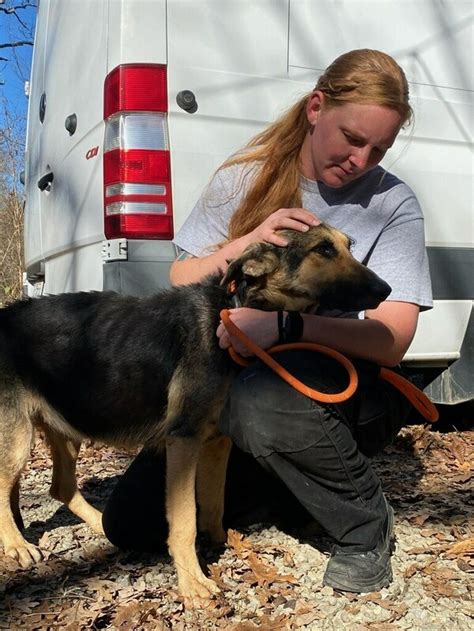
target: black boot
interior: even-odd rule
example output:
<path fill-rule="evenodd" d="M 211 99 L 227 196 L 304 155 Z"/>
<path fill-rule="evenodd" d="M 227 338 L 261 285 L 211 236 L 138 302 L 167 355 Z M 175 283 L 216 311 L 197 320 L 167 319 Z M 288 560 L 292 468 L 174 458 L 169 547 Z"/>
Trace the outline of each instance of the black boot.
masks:
<path fill-rule="evenodd" d="M 377 591 L 389 585 L 392 580 L 391 555 L 393 548 L 393 529 L 394 515 L 393 510 L 387 502 L 387 519 L 383 537 L 374 549 L 366 552 L 356 553 L 346 552 L 342 549 L 336 549 L 329 560 L 323 580 L 323 584 L 339 590 L 360 593 Z"/>

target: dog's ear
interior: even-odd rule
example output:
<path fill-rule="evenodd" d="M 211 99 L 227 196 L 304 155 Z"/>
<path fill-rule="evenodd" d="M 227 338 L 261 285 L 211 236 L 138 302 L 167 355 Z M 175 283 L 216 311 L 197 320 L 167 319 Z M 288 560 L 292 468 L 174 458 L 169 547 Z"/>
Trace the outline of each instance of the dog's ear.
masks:
<path fill-rule="evenodd" d="M 224 285 L 232 281 L 239 283 L 242 279 L 251 280 L 256 280 L 271 273 L 278 267 L 279 263 L 278 248 L 270 244 L 259 242 L 248 247 L 239 258 L 232 260 L 229 265 L 225 275 L 221 282 Z"/>

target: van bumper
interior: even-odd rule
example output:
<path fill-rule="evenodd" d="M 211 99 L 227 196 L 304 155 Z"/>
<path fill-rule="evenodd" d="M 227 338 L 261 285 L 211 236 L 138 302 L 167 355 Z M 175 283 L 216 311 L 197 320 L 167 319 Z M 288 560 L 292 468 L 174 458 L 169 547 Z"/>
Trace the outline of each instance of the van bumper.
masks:
<path fill-rule="evenodd" d="M 122 260 L 106 260 L 103 265 L 103 290 L 116 292 L 124 295 L 145 296 L 151 295 L 156 292 L 170 287 L 169 272 L 171 264 L 176 259 L 176 249 L 173 243 L 169 241 L 136 241 L 128 240 L 127 245 L 126 257 Z"/>
<path fill-rule="evenodd" d="M 474 381 L 473 377 L 474 357 L 474 304 L 471 301 L 466 325 L 463 330 L 458 351 L 450 358 L 445 354 L 447 359 L 443 360 L 443 354 L 437 353 L 427 354 L 423 357 L 407 357 L 404 362 L 404 367 L 430 398 L 434 403 L 452 405 L 474 400 Z M 445 320 L 444 329 L 440 327 L 431 331 L 432 346 L 438 349 L 451 330 L 446 324 L 452 320 Z M 459 317 L 456 324 L 462 324 Z M 453 306 L 463 306 L 459 304 Z"/>

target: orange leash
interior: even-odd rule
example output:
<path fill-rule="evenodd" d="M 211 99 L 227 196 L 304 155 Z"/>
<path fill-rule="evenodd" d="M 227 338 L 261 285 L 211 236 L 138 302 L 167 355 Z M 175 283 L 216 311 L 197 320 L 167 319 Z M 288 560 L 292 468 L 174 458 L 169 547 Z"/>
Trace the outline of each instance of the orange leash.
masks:
<path fill-rule="evenodd" d="M 336 350 L 314 343 L 293 343 L 274 346 L 266 351 L 259 347 L 230 320 L 230 313 L 228 309 L 223 309 L 220 313 L 221 319 L 226 328 L 234 337 L 238 338 L 241 342 L 285 381 L 301 393 L 314 400 L 325 403 L 338 403 L 348 400 L 355 392 L 358 386 L 358 376 L 354 366 L 350 360 Z M 321 353 L 335 359 L 347 370 L 349 377 L 349 384 L 346 389 L 339 393 L 329 394 L 311 388 L 293 376 L 269 355 L 277 352 L 291 349 L 303 349 Z M 427 420 L 434 422 L 438 420 L 439 416 L 437 409 L 425 394 L 408 380 L 393 371 L 382 367 L 379 374 L 380 377 L 390 383 L 407 397 L 410 402 Z M 242 366 L 250 365 L 251 361 L 244 358 L 230 346 L 229 353 L 233 360 Z"/>
<path fill-rule="evenodd" d="M 298 391 L 314 400 L 326 403 L 338 403 L 349 399 L 356 391 L 358 384 L 358 375 L 351 361 L 337 351 L 314 343 L 293 343 L 275 346 L 265 351 L 257 345 L 236 326 L 230 319 L 229 310 L 225 309 L 220 312 L 221 319 L 228 331 L 237 338 L 258 357 L 278 374 L 284 380 Z M 349 385 L 343 392 L 332 394 L 327 394 L 311 388 L 297 379 L 269 355 L 279 351 L 292 349 L 309 349 L 333 357 L 343 365 L 349 374 Z M 248 366 L 252 362 L 243 358 L 230 346 L 229 352 L 233 360 L 243 366 Z"/>
<path fill-rule="evenodd" d="M 439 412 L 435 406 L 423 391 L 418 388 L 407 379 L 394 371 L 381 366 L 379 376 L 391 384 L 401 392 L 410 402 L 417 411 L 426 419 L 431 422 L 435 422 L 439 420 Z"/>

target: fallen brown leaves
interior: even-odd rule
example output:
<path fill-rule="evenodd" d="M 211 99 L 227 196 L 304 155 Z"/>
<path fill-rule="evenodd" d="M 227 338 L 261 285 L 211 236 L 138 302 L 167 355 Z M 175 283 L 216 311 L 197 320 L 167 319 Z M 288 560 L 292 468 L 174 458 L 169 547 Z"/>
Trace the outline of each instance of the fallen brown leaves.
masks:
<path fill-rule="evenodd" d="M 474 570 L 474 536 L 472 520 L 473 435 L 468 432 L 444 434 L 423 427 L 405 428 L 395 443 L 373 463 L 396 513 L 397 550 L 393 559 L 395 579 L 389 589 L 373 594 L 339 594 L 321 584 L 326 558 L 317 536 L 306 544 L 298 532 L 287 535 L 276 529 L 253 528 L 244 532 L 230 531 L 225 552 L 207 568 L 222 591 L 204 611 L 186 611 L 176 590 L 175 573 L 168 557 L 120 553 L 46 496 L 50 480 L 49 454 L 39 445 L 28 470 L 23 488 L 23 510 L 29 540 L 38 542 L 45 551 L 45 560 L 29 571 L 18 570 L 15 563 L 0 556 L 0 629 L 47 630 L 57 628 L 73 631 L 91 629 L 199 631 L 204 628 L 231 631 L 306 629 L 393 631 L 398 628 L 435 628 L 434 619 L 440 628 L 454 628 L 452 620 L 460 621 L 458 629 L 468 628 L 472 599 L 470 584 Z M 102 505 L 114 484 L 114 478 L 128 465 L 130 454 L 88 444 L 79 462 L 79 479 L 96 505 Z"/>
<path fill-rule="evenodd" d="M 467 483 L 474 475 L 474 445 L 469 432 L 459 433 L 441 434 L 435 431 L 431 431 L 422 425 L 410 429 L 411 444 L 415 455 L 422 456 L 426 454 L 426 464 L 430 466 L 430 471 L 443 472 L 449 472 L 450 483 Z"/>
<path fill-rule="evenodd" d="M 229 530 L 227 545 L 232 548 L 239 558 L 246 561 L 255 578 L 255 582 L 259 585 L 264 586 L 268 586 L 277 583 L 297 584 L 298 582 L 296 578 L 290 574 L 284 575 L 279 574 L 275 567 L 264 562 L 256 553 L 253 549 L 252 544 L 240 533 L 234 530 Z M 270 555 L 284 552 L 279 546 L 271 548 L 265 548 L 265 554 Z"/>

